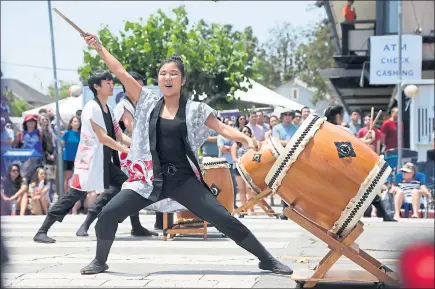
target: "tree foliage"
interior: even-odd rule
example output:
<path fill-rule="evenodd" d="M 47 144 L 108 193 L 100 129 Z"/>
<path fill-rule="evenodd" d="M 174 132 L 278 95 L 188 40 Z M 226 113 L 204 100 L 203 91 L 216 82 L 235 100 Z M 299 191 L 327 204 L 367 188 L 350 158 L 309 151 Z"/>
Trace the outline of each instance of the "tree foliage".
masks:
<path fill-rule="evenodd" d="M 19 99 L 15 97 L 12 90 L 8 90 L 3 93 L 6 97 L 10 110 L 10 116 L 15 117 L 21 117 L 21 116 L 23 112 L 28 110 L 29 108 L 28 104 L 26 101 Z"/>
<path fill-rule="evenodd" d="M 62 80 L 58 81 L 58 88 L 59 100 L 69 97 L 69 88 L 76 83 L 61 81 Z M 48 85 L 48 93 L 50 97 L 50 98 L 55 99 L 55 94 L 54 85 L 50 85 L 49 87 Z"/>
<path fill-rule="evenodd" d="M 302 36 L 309 40 L 307 44 L 301 44 L 295 53 L 297 72 L 297 77 L 306 83 L 310 87 L 314 88 L 317 90 L 312 100 L 313 104 L 316 104 L 318 100 L 323 100 L 330 92 L 326 84 L 326 79 L 322 78 L 319 73 L 319 70 L 334 67 L 335 63 L 333 56 L 336 50 L 335 42 L 331 38 L 331 27 L 323 23 L 319 23 L 301 32 Z"/>
<path fill-rule="evenodd" d="M 252 47 L 247 44 L 253 39 L 252 30 L 248 29 L 242 32 L 233 30 L 231 25 L 208 24 L 204 20 L 194 25 L 189 25 L 186 9 L 183 6 L 173 9 L 172 18 L 159 10 L 145 21 L 141 18 L 139 22 L 126 21 L 124 31 L 120 31 L 119 36 L 112 34 L 106 26 L 97 33 L 104 46 L 123 64 L 126 69 L 138 72 L 146 76 L 148 84 L 156 84 L 158 70 L 161 62 L 170 57 L 174 52 L 182 57 L 185 65 L 186 79 L 183 92 L 191 97 L 198 92 L 194 97 L 198 100 L 199 94 L 206 93 L 208 102 L 218 99 L 225 102 L 231 101 L 233 93 L 238 89 L 244 89 L 239 86 L 245 78 L 253 76 L 252 63 L 255 59 L 249 52 Z M 78 69 L 81 79 L 87 79 L 93 69 L 106 69 L 105 65 L 97 54 L 88 48 L 84 52 L 84 65 Z"/>
<path fill-rule="evenodd" d="M 299 44 L 299 37 L 298 30 L 289 23 L 285 22 L 270 30 L 270 38 L 262 45 L 257 54 L 257 61 L 254 68 L 257 74 L 257 78 L 260 83 L 272 89 L 277 87 L 289 80 L 293 79 L 296 75 L 295 64 L 295 53 Z"/>

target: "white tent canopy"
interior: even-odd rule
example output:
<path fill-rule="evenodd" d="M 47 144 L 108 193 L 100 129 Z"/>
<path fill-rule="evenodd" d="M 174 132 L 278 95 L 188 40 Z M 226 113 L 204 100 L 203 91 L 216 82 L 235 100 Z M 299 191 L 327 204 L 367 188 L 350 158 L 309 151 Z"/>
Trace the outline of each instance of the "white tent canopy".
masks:
<path fill-rule="evenodd" d="M 236 91 L 234 95 L 236 99 L 240 99 L 242 101 L 262 104 L 270 106 L 278 106 L 287 108 L 293 110 L 298 110 L 302 109 L 303 105 L 296 102 L 285 97 L 281 95 L 258 83 L 251 79 L 248 80 L 253 86 L 246 92 L 239 90 Z M 249 83 L 242 83 L 241 86 L 247 86 Z"/>
<path fill-rule="evenodd" d="M 78 96 L 80 97 L 70 97 L 63 99 L 59 101 L 59 105 L 60 115 L 63 120 L 68 121 L 71 117 L 75 115 L 76 111 L 82 109 L 83 107 L 83 95 Z M 39 109 L 45 108 L 45 109 L 49 108 L 54 112 L 56 112 L 56 102 L 52 102 L 52 103 L 36 108 L 23 112 L 22 115 L 24 117 L 29 114 L 38 114 Z"/>

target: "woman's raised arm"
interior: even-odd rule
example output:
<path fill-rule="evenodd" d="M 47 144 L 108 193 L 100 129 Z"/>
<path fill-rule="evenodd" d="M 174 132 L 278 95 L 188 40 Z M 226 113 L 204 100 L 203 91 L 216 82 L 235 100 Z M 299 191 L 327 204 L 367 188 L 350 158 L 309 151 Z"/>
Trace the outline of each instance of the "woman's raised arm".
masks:
<path fill-rule="evenodd" d="M 91 48 L 95 49 L 112 73 L 119 79 L 126 89 L 130 97 L 132 97 L 136 102 L 139 99 L 142 87 L 125 69 L 121 63 L 112 55 L 107 50 L 101 43 L 96 35 L 88 34 L 84 36 L 86 42 Z"/>

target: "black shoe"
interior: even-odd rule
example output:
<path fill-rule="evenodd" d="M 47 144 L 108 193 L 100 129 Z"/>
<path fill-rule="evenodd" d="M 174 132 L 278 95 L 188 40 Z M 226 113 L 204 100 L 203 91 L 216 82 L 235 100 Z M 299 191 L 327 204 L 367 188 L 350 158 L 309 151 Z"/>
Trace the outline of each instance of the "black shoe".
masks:
<path fill-rule="evenodd" d="M 76 236 L 86 237 L 89 236 L 87 230 L 88 232 L 88 228 L 85 223 L 81 225 L 81 226 L 76 233 Z"/>
<path fill-rule="evenodd" d="M 158 236 L 159 236 L 159 234 L 155 232 L 147 230 L 148 229 L 141 227 L 137 227 L 139 228 L 134 228 L 131 230 L 131 234 L 132 236 L 141 237 Z"/>
<path fill-rule="evenodd" d="M 102 264 L 96 259 L 94 259 L 90 264 L 80 270 L 80 273 L 83 275 L 94 274 L 98 274 L 103 272 L 109 269 L 109 266 L 106 264 Z"/>
<path fill-rule="evenodd" d="M 287 275 L 291 275 L 293 274 L 293 270 L 291 268 L 274 258 L 272 258 L 272 259 L 264 261 L 260 261 L 259 266 L 260 269 L 270 271 L 273 273 Z"/>
<path fill-rule="evenodd" d="M 282 214 L 280 216 L 281 221 L 282 220 L 288 220 L 288 217 L 286 215 Z"/>
<path fill-rule="evenodd" d="M 33 238 L 34 242 L 41 243 L 55 243 L 56 241 L 56 240 L 47 236 L 47 233 L 42 232 L 38 232 Z"/>

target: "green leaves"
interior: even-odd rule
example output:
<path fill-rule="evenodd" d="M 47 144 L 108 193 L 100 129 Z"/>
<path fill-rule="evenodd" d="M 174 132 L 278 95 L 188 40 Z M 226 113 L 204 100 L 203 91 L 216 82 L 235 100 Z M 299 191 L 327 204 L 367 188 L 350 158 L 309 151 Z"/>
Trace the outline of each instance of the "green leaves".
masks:
<path fill-rule="evenodd" d="M 145 21 L 137 22 L 125 21 L 124 30 L 119 33 L 119 38 L 114 35 L 105 27 L 97 33 L 105 47 L 127 68 L 147 76 L 147 84 L 152 84 L 156 82 L 160 63 L 175 53 L 185 59 L 186 83 L 184 87 L 184 94 L 192 95 L 194 90 L 198 93 L 196 97 L 204 92 L 211 98 L 215 96 L 225 102 L 233 98 L 226 99 L 227 94 L 231 96 L 245 78 L 253 76 L 252 61 L 254 57 L 250 54 L 255 47 L 255 39 L 252 34 L 252 28 L 248 27 L 242 32 L 232 30 L 232 25 L 209 24 L 202 20 L 198 24 L 190 25 L 187 13 L 183 5 L 172 10 L 172 15 L 166 15 L 163 11 L 159 10 Z M 105 67 L 97 54 L 84 50 L 84 64 L 79 70 L 79 74 L 83 79 L 87 79 L 93 69 Z"/>

